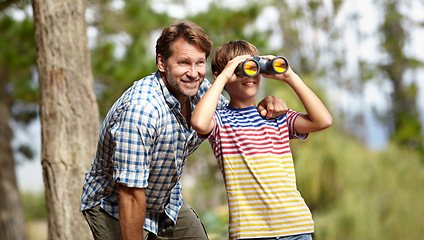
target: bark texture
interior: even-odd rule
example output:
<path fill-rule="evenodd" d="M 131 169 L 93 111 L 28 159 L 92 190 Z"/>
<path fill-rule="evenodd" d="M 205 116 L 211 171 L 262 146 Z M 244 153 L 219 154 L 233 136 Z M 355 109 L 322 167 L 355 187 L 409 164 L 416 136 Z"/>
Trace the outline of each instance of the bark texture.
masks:
<path fill-rule="evenodd" d="M 48 217 L 48 239 L 91 239 L 91 234 L 87 224 L 79 211 L 80 198 L 84 176 L 94 156 L 98 130 L 98 107 L 95 98 L 86 30 L 85 14 L 86 0 L 32 0 L 33 7 L 35 30 L 35 37 L 37 48 L 37 62 L 40 86 L 40 114 L 42 130 L 42 152 L 41 157 L 46 193 L 46 201 Z"/>
<path fill-rule="evenodd" d="M 13 136 L 9 123 L 10 114 L 8 105 L 6 103 L 3 98 L 0 102 L 0 239 L 8 239 L 21 240 L 26 239 L 25 232 L 25 228 L 22 204 L 15 173 L 15 162 L 11 145 L 11 141 Z M 1 84 L 0 89 L 4 89 L 5 84 Z M 3 83 L 3 77 L 0 81 Z M 2 94 L 4 98 L 6 94 Z"/>

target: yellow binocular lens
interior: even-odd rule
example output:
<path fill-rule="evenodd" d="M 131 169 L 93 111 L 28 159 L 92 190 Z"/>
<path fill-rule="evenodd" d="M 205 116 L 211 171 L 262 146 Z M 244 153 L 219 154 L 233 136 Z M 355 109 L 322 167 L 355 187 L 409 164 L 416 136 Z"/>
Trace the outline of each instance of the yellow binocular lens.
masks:
<path fill-rule="evenodd" d="M 257 62 L 256 62 L 252 60 L 248 60 L 244 65 L 243 68 L 245 73 L 250 76 L 254 76 L 258 74 L 259 72 L 258 66 Z"/>
<path fill-rule="evenodd" d="M 284 73 L 287 69 L 287 63 L 285 59 L 280 57 L 273 59 L 273 66 L 274 70 L 278 73 Z"/>
<path fill-rule="evenodd" d="M 244 76 L 253 77 L 259 74 L 260 69 L 259 67 L 259 63 L 254 59 L 249 59 L 239 64 L 237 67 L 235 71 L 235 74 L 240 77 Z"/>

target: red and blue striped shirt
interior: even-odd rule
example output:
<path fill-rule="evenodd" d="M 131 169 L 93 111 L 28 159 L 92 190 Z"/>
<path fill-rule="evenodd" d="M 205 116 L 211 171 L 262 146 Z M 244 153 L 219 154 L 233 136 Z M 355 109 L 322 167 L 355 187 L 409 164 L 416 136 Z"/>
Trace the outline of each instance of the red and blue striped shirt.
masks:
<path fill-rule="evenodd" d="M 294 122 L 300 113 L 290 110 L 280 118 L 271 120 L 265 120 L 259 114 L 254 106 L 241 109 L 229 108 L 217 109 L 214 116 L 215 126 L 208 138 L 213 149 L 219 166 L 224 178 L 229 206 L 229 239 L 241 239 L 246 238 L 286 236 L 314 232 L 314 225 L 310 211 L 297 189 L 295 173 L 292 156 L 289 144 L 289 139 L 297 138 L 303 140 L 307 138 L 308 134 L 297 134 L 294 129 Z"/>

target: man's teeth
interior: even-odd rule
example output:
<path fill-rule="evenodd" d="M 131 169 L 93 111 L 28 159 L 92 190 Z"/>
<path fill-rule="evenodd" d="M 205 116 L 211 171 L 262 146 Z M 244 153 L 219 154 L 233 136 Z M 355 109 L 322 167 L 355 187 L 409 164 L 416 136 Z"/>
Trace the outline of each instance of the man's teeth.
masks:
<path fill-rule="evenodd" d="M 199 81 L 197 80 L 181 80 L 184 82 L 189 83 L 193 83 Z"/>

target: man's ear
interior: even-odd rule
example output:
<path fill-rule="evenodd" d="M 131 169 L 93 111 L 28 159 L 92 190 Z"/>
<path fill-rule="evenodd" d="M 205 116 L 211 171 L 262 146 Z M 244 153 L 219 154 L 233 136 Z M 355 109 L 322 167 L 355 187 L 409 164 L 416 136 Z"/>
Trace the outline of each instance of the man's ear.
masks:
<path fill-rule="evenodd" d="M 165 72 L 165 60 L 160 53 L 159 55 L 158 53 L 157 60 L 157 66 L 159 71 L 161 72 Z"/>

